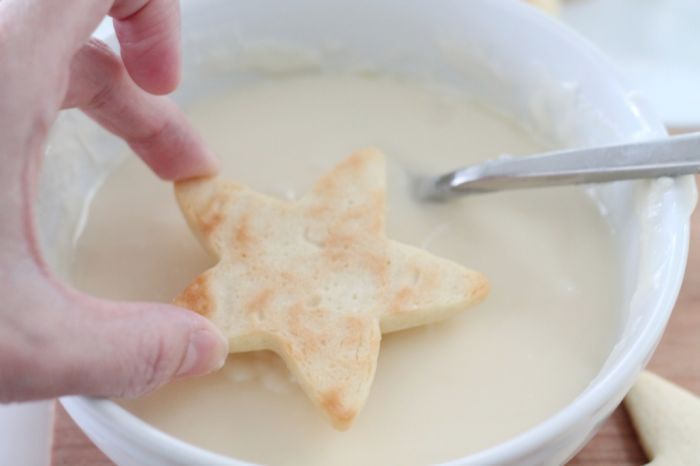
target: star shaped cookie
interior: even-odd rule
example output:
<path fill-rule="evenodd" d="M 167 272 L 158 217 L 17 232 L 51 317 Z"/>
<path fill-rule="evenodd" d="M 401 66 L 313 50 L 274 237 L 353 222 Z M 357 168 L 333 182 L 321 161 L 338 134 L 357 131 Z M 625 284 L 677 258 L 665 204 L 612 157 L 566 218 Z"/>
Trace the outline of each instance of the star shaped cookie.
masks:
<path fill-rule="evenodd" d="M 263 195 L 242 185 L 216 178 L 202 178 L 176 183 L 176 197 L 190 227 L 205 248 L 218 259 L 217 265 L 201 274 L 174 300 L 175 304 L 194 310 L 212 320 L 229 339 L 231 353 L 271 349 L 281 356 L 309 398 L 325 412 L 336 429 L 347 429 L 365 403 L 374 376 L 382 334 L 442 320 L 484 299 L 490 286 L 483 275 L 420 249 L 387 239 L 385 235 L 385 165 L 383 155 L 373 148 L 352 155 L 319 180 L 308 194 L 294 202 Z"/>

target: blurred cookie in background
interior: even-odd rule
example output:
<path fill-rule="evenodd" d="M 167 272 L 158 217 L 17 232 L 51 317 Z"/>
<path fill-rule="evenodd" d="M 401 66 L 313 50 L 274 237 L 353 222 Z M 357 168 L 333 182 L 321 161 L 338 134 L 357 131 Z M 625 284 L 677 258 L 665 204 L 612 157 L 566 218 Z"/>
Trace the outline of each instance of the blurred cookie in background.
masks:
<path fill-rule="evenodd" d="M 541 8 L 543 10 L 553 14 L 557 14 L 560 9 L 560 5 L 559 0 L 525 0 L 534 6 Z"/>

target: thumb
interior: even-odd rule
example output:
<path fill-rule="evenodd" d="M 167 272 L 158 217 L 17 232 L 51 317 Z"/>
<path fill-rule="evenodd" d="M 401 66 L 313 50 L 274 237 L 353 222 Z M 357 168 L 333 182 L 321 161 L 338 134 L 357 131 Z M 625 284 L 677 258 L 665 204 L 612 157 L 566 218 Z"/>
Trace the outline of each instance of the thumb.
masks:
<path fill-rule="evenodd" d="M 66 334 L 81 335 L 74 340 L 64 342 L 63 361 L 69 370 L 65 371 L 63 392 L 68 393 L 78 393 L 96 396 L 137 397 L 152 391 L 174 378 L 207 374 L 222 367 L 228 352 L 228 344 L 224 337 L 208 320 L 193 312 L 169 305 L 148 303 L 118 303 L 101 300 L 80 294 L 72 300 L 78 305 L 76 310 L 80 318 Z"/>

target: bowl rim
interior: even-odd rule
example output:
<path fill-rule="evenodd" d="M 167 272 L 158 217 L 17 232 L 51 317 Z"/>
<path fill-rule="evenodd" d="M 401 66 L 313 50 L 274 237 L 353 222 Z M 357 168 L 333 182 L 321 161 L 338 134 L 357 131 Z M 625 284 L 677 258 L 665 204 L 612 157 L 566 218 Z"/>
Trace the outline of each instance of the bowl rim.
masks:
<path fill-rule="evenodd" d="M 596 412 L 608 404 L 644 365 L 662 335 L 671 313 L 681 286 L 687 261 L 689 237 L 689 219 L 678 214 L 674 227 L 678 233 L 677 240 L 667 260 L 670 270 L 660 287 L 662 291 L 656 298 L 650 317 L 632 338 L 632 342 L 616 363 L 608 367 L 603 377 L 598 377 L 567 405 L 543 421 L 507 440 L 479 452 L 443 463 L 444 466 L 495 464 L 515 460 L 535 451 L 545 444 L 555 439 L 564 431 L 578 422 L 582 414 Z M 152 450 L 157 445 L 159 450 L 186 461 L 205 461 L 212 464 L 239 466 L 255 464 L 213 452 L 194 445 L 163 432 L 134 415 L 111 400 L 80 396 L 69 396 L 59 399 L 72 418 L 83 418 L 83 413 L 89 413 L 93 420 L 108 428 L 112 434 Z M 632 95 L 636 90 L 620 74 L 610 60 L 606 57 L 589 41 L 559 21 L 520 2 L 480 0 L 513 16 L 519 15 L 526 21 L 550 30 L 569 46 L 588 61 L 589 65 L 605 72 L 609 85 L 617 88 L 619 96 Z M 645 102 L 626 99 L 625 105 L 630 112 L 630 118 L 650 136 L 662 137 L 667 136 L 665 127 L 657 115 Z"/>

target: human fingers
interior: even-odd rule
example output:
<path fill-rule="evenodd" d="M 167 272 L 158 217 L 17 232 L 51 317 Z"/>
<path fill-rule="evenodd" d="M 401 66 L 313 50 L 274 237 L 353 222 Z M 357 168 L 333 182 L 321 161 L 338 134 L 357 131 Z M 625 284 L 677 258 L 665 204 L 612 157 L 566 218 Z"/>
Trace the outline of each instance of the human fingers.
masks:
<path fill-rule="evenodd" d="M 178 85 L 180 78 L 181 55 L 180 50 L 180 12 L 178 0 L 117 0 L 109 13 L 114 19 L 114 26 L 121 48 L 121 55 L 127 70 L 135 82 L 146 91 L 155 94 L 165 94 L 174 90 Z"/>
<path fill-rule="evenodd" d="M 31 280 L 31 291 L 19 283 L 8 304 L 21 306 L 22 313 L 1 316 L 3 320 L 14 319 L 0 327 L 0 403 L 48 398 L 71 394 L 80 394 L 105 397 L 136 397 L 146 394 L 173 379 L 206 374 L 221 367 L 228 352 L 227 342 L 209 321 L 194 313 L 172 306 L 161 304 L 107 302 L 55 286 L 36 294 L 37 280 Z"/>
<path fill-rule="evenodd" d="M 218 161 L 178 108 L 166 98 L 150 95 L 135 84 L 126 72 L 121 60 L 105 45 L 96 39 L 92 39 L 77 52 L 72 61 L 68 90 L 63 104 L 63 108 L 78 107 L 110 131 L 124 139 L 141 158 L 162 178 L 172 180 L 214 174 L 218 167 Z"/>
<path fill-rule="evenodd" d="M 87 39 L 102 19 L 108 14 L 114 18 L 115 30 L 121 45 L 121 53 L 129 73 L 137 84 L 149 93 L 164 94 L 173 91 L 180 80 L 180 13 L 178 0 L 70 0 L 62 1 L 40 0 L 1 0 L 0 5 L 0 17 L 6 18 L 7 37 L 17 36 L 23 43 L 23 51 L 33 56 L 25 61 L 33 68 L 49 75 L 60 72 L 61 68 Z"/>

